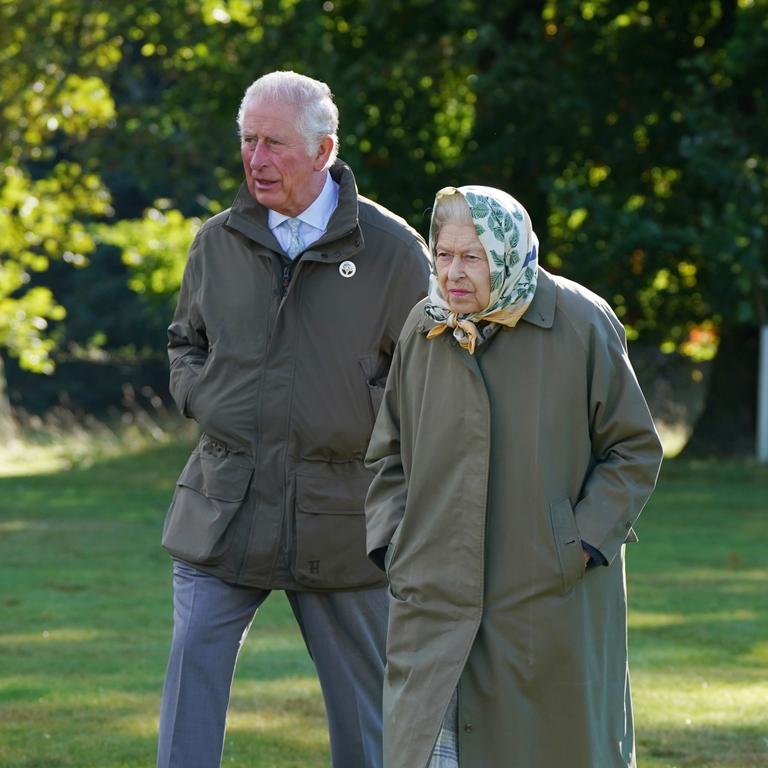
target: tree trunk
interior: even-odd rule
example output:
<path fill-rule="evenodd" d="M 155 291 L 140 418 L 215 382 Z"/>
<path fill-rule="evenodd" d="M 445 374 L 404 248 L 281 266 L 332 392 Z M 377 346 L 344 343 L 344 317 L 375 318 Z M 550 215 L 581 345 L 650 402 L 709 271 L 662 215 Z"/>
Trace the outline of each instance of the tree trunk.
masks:
<path fill-rule="evenodd" d="M 13 417 L 9 397 L 8 399 L 7 384 L 5 374 L 4 361 L 0 354 L 0 447 L 8 447 L 15 443 L 18 437 L 18 429 L 15 421 Z"/>
<path fill-rule="evenodd" d="M 758 329 L 754 327 L 735 326 L 721 328 L 721 336 L 717 355 L 712 365 L 708 392 L 702 412 L 695 425 L 690 438 L 680 455 L 685 458 L 736 457 L 754 456 L 756 440 L 758 359 Z"/>

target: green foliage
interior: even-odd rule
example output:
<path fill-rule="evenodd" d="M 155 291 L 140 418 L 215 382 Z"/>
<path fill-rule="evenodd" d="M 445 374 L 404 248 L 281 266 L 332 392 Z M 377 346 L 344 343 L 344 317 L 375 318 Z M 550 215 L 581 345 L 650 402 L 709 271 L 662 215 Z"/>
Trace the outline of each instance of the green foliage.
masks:
<path fill-rule="evenodd" d="M 302 0 L 171 0 L 164 2 L 57 0 L 40 4 L 9 0 L 0 3 L 0 99 L 4 127 L 0 150 L 0 344 L 37 369 L 50 370 L 52 344 L 71 344 L 66 329 L 50 332 L 64 312 L 52 293 L 36 293 L 34 312 L 25 294 L 49 286 L 46 269 L 53 259 L 85 267 L 101 243 L 121 248 L 132 290 L 139 291 L 159 320 L 170 314 L 185 250 L 200 219 L 228 206 L 242 178 L 234 119 L 244 88 L 265 70 L 292 68 L 330 82 L 341 110 L 341 154 L 355 169 L 361 191 L 395 209 L 424 232 L 434 191 L 447 184 L 481 183 L 503 187 L 526 204 L 541 239 L 543 263 L 591 286 L 614 304 L 632 336 L 681 348 L 692 326 L 753 324 L 768 317 L 766 111 L 763 64 L 768 53 L 768 3 L 764 0 L 695 0 L 681 5 L 643 0 L 532 0 L 491 4 L 463 0 L 446 9 L 428 0 L 371 3 L 364 0 L 319 3 Z"/>
<path fill-rule="evenodd" d="M 683 348 L 692 327 L 708 322 L 720 327 L 765 322 L 768 317 L 768 253 L 765 231 L 768 220 L 768 136 L 764 130 L 768 115 L 763 78 L 758 73 L 768 54 L 768 5 L 764 2 L 694 2 L 678 5 L 638 2 L 583 3 L 580 14 L 567 10 L 576 4 L 550 4 L 551 37 L 563 72 L 561 84 L 575 100 L 569 149 L 549 191 L 550 262 L 594 286 L 615 304 L 632 337 L 656 338 L 670 349 Z"/>
<path fill-rule="evenodd" d="M 80 28 L 78 44 L 97 44 L 102 35 L 93 14 L 76 15 L 70 3 L 56 2 L 41 4 L 5 2 L 0 5 L 0 100 L 4 130 L 0 138 L 0 251 L 0 345 L 19 357 L 22 365 L 34 371 L 51 372 L 54 340 L 48 333 L 49 321 L 61 320 L 66 314 L 49 289 L 32 283 L 32 275 L 46 271 L 52 259 L 62 259 L 76 266 L 84 266 L 95 245 L 86 222 L 110 212 L 110 196 L 97 173 L 72 160 L 68 149 L 84 142 L 90 133 L 109 125 L 115 116 L 115 106 L 100 75 L 78 71 L 79 65 L 106 67 L 107 61 L 91 52 L 54 46 L 55 34 L 71 41 L 74 26 Z M 50 25 L 50 35 L 39 34 Z"/>
<path fill-rule="evenodd" d="M 194 218 L 185 218 L 178 209 L 164 210 L 163 200 L 147 210 L 141 220 L 123 220 L 113 225 L 101 225 L 96 231 L 100 240 L 121 248 L 123 261 L 130 269 L 129 285 L 136 292 L 142 294 L 148 293 L 166 297 L 175 295 L 179 289 L 188 250 L 200 221 Z"/>

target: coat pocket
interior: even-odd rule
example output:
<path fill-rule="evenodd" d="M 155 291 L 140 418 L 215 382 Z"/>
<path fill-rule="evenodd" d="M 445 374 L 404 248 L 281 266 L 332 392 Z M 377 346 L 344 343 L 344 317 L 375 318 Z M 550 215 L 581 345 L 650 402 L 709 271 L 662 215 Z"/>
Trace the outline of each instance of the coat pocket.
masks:
<path fill-rule="evenodd" d="M 561 575 L 562 589 L 562 594 L 567 594 L 583 577 L 585 570 L 585 566 L 581 541 L 571 503 L 567 498 L 553 502 L 550 506 L 550 514 L 552 527 Z"/>
<path fill-rule="evenodd" d="M 300 584 L 316 589 L 350 589 L 368 587 L 386 583 L 384 575 L 367 557 L 364 500 L 372 476 L 355 463 L 353 472 L 343 464 L 323 465 L 324 471 L 313 474 L 297 474 L 294 510 L 294 541 L 292 567 L 293 575 Z"/>
<path fill-rule="evenodd" d="M 212 565 L 220 561 L 226 551 L 226 532 L 247 495 L 254 469 L 242 456 L 222 452 L 217 455 L 202 454 L 197 450 L 192 453 L 179 478 L 164 524 L 162 543 L 171 555 L 193 564 Z"/>

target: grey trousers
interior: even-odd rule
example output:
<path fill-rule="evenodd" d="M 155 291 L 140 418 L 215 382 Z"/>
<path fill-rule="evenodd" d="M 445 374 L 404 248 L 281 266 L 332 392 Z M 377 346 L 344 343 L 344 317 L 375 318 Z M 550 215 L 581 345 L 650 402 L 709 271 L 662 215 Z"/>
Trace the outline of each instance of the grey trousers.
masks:
<path fill-rule="evenodd" d="M 178 561 L 174 563 L 174 630 L 161 704 L 157 768 L 220 768 L 227 710 L 237 655 L 258 609 L 271 592 L 267 590 L 232 585 Z M 388 599 L 385 587 L 371 590 L 319 593 L 290 591 L 286 593 L 318 675 L 326 707 L 333 768 L 382 768 L 382 723 L 381 706 L 386 636 Z"/>

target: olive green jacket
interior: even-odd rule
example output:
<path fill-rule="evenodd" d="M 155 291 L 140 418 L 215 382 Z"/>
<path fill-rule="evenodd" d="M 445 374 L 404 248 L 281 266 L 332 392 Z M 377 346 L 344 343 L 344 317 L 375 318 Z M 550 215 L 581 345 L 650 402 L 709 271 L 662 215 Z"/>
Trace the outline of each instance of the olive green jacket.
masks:
<path fill-rule="evenodd" d="M 606 303 L 579 285 L 541 271 L 532 305 L 515 328 L 502 327 L 471 356 L 457 345 L 449 331 L 428 342 L 424 335 L 434 324 L 417 304 L 403 328 L 368 452 L 368 464 L 377 471 L 366 501 L 368 549 L 373 557 L 384 549 L 391 594 L 384 700 L 384 768 L 425 768 L 454 689 L 459 688 L 459 764 L 468 768 L 624 768 L 636 765 L 627 654 L 624 542 L 636 540 L 633 525 L 655 485 L 662 454 L 660 442 L 626 353 L 623 327 Z M 584 570 L 581 540 L 599 549 L 609 565 Z"/>
<path fill-rule="evenodd" d="M 319 590 L 364 588 L 384 583 L 383 575 L 369 562 L 365 552 L 364 498 L 372 475 L 364 466 L 363 459 L 399 332 L 411 306 L 426 294 L 428 270 L 426 247 L 421 237 L 400 218 L 358 194 L 351 170 L 339 160 L 330 171 L 340 185 L 338 206 L 324 235 L 291 264 L 267 226 L 267 212 L 242 186 L 232 208 L 209 219 L 198 233 L 190 250 L 175 315 L 169 329 L 170 389 L 181 412 L 199 423 L 203 435 L 181 474 L 164 525 L 162 544 L 172 555 L 230 582 L 260 587 Z"/>

